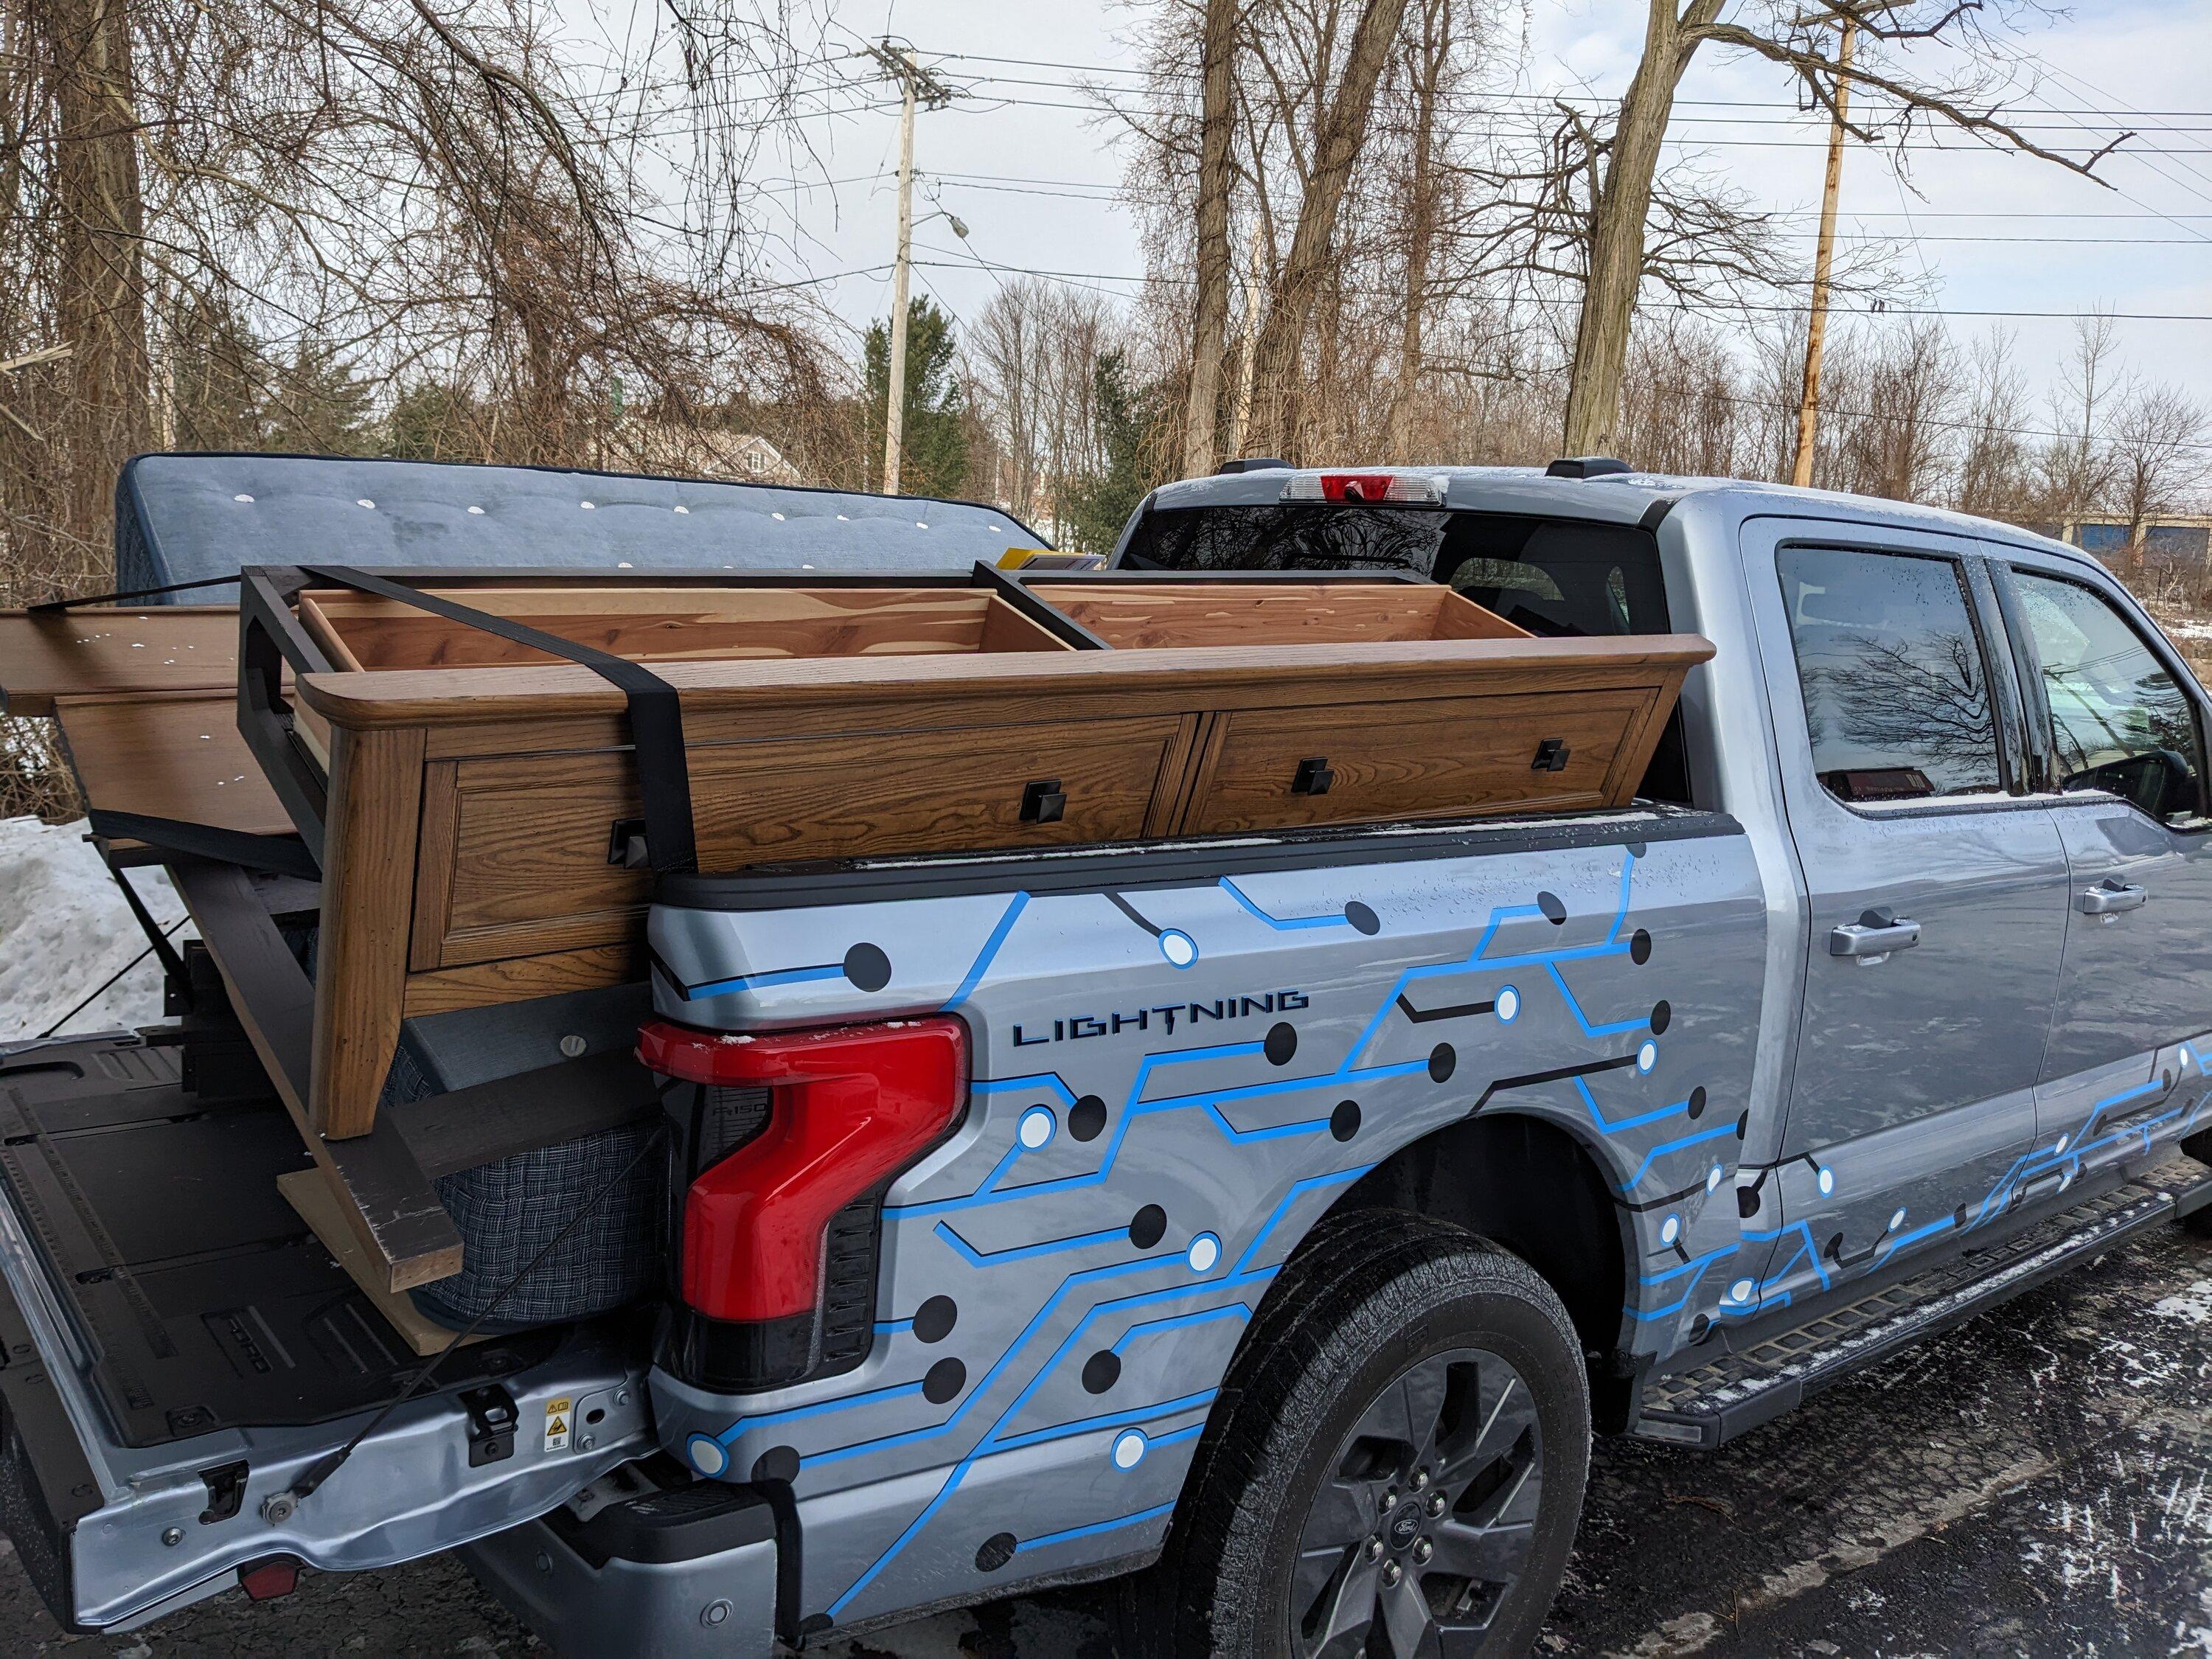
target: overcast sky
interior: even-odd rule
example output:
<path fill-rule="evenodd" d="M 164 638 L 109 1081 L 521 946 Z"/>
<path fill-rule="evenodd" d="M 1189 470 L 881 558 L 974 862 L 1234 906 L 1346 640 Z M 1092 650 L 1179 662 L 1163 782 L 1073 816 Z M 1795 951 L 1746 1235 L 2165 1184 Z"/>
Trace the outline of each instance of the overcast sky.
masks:
<path fill-rule="evenodd" d="M 1901 265 L 1917 284 L 1905 299 L 1963 313 L 2062 313 L 2062 316 L 1954 317 L 1962 337 L 1996 325 L 2017 330 L 2022 362 L 2038 384 L 2047 380 L 2072 331 L 2064 315 L 2100 306 L 2129 315 L 2212 318 L 2212 3 L 2085 3 L 2018 40 L 2042 83 L 2015 107 L 2042 138 L 2074 149 L 2110 137 L 2113 112 L 2142 136 L 2101 167 L 2110 190 L 2027 156 L 1984 151 L 1912 154 L 1907 180 L 1883 156 L 1859 150 L 1847 159 L 1843 198 L 1844 235 L 1905 239 Z M 878 0 L 835 6 L 842 40 L 901 35 L 975 94 L 919 120 L 915 163 L 929 178 L 916 215 L 943 205 L 968 225 L 964 248 L 941 217 L 917 230 L 918 284 L 957 316 L 973 314 L 1001 279 L 975 264 L 1054 272 L 1090 287 L 1125 293 L 1143 266 L 1130 214 L 1113 198 L 1123 168 L 1112 128 L 1085 106 L 1080 66 L 1132 67 L 1134 11 L 1095 0 Z M 895 115 L 868 110 L 808 123 L 817 150 L 763 221 L 786 240 L 776 263 L 790 278 L 853 272 L 820 289 L 837 315 L 858 324 L 886 312 L 894 220 Z M 1825 125 L 1788 107 L 1747 110 L 1712 100 L 1795 104 L 1788 77 L 1772 65 L 1706 48 L 1683 85 L 1676 133 L 1699 140 L 1704 163 L 1774 208 L 1796 210 L 1809 265 L 1811 211 L 1818 204 Z M 1632 0 L 1530 0 L 1523 88 L 1618 94 L 1635 67 L 1644 7 Z M 2125 320 L 2122 337 L 2134 371 L 2186 384 L 2212 401 L 2212 320 Z M 865 102 L 866 63 L 823 65 L 823 83 L 854 82 L 814 106 Z"/>

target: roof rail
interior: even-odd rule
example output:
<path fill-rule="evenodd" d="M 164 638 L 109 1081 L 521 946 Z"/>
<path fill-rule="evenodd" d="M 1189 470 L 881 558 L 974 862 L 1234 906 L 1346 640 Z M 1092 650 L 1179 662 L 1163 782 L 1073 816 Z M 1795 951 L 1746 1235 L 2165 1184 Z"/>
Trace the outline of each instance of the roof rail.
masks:
<path fill-rule="evenodd" d="M 1231 459 L 1224 462 L 1217 468 L 1217 475 L 1231 475 L 1265 470 L 1288 470 L 1290 465 L 1286 460 L 1272 457 L 1250 457 Z"/>
<path fill-rule="evenodd" d="M 1626 461 L 1605 455 L 1555 459 L 1546 469 L 1547 477 L 1582 479 L 1629 474 L 1634 470 Z"/>

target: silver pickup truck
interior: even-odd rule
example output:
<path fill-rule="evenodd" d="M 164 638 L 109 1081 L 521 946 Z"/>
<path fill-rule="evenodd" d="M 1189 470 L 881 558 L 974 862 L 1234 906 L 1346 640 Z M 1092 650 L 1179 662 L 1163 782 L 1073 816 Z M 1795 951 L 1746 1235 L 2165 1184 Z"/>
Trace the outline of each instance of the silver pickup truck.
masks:
<path fill-rule="evenodd" d="M 1298 472 L 1263 464 L 1155 491 L 1115 556 L 1128 570 L 1392 569 L 1439 581 L 1538 635 L 1698 633 L 1711 641 L 1630 811 L 668 877 L 652 915 L 653 1003 L 634 1042 L 664 1085 L 669 1171 L 659 1297 L 617 1317 L 500 1334 L 399 1408 L 379 1413 L 373 1335 L 259 1282 L 310 1267 L 269 1243 L 242 1168 L 289 1133 L 280 1116 L 205 1105 L 161 1033 L 46 1044 L 0 1057 L 1 1516 L 55 1614 L 74 1628 L 122 1630 L 231 1586 L 280 1595 L 300 1568 L 371 1568 L 450 1547 L 562 1651 L 754 1656 L 1038 1587 L 1115 1577 L 1125 1651 L 1160 1656 L 1518 1653 L 1539 1631 L 1573 1547 L 1592 1431 L 1710 1449 L 1905 1345 L 2212 1201 L 2212 929 L 2204 694 L 2142 610 L 2088 557 L 2006 526 L 1890 503 L 1568 462 L 1553 470 Z M 76 1230 L 106 1229 L 125 1283 L 64 1283 Z M 191 1181 L 216 1141 L 240 1197 L 215 1204 Z"/>

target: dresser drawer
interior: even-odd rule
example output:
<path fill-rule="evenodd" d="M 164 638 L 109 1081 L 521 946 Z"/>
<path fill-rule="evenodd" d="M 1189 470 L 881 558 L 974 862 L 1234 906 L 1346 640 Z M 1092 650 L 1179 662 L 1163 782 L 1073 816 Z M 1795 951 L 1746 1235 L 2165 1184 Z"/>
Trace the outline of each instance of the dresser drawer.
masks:
<path fill-rule="evenodd" d="M 1644 763 L 1660 701 L 1657 688 L 1633 688 L 1237 710 L 1218 714 L 1182 828 L 1190 833 L 1218 833 L 1297 825 L 1595 806 L 1625 802 Z"/>
<path fill-rule="evenodd" d="M 714 872 L 758 863 L 934 851 L 1037 848 L 1137 838 L 1146 832 L 1156 793 L 1171 803 L 1188 747 L 1185 720 L 1160 717 L 692 745 L 688 758 L 701 868 Z M 609 865 L 610 831 L 641 811 L 629 756 L 600 752 L 464 760 L 425 790 L 425 848 L 450 846 L 449 860 L 425 858 L 417 900 L 413 961 L 417 969 L 628 939 L 652 886 L 647 874 Z"/>

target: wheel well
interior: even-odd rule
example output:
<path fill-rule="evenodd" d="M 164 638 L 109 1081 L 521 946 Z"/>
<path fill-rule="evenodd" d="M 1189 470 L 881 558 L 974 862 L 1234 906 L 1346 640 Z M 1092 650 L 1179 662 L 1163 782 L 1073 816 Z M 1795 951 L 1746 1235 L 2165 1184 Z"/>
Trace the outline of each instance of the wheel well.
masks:
<path fill-rule="evenodd" d="M 1540 1118 L 1502 1112 L 1453 1123 L 1400 1149 L 1361 1178 L 1335 1208 L 1386 1207 L 1413 1211 L 1456 1224 L 1500 1244 L 1530 1264 L 1562 1299 L 1592 1364 L 1593 1407 L 1601 1420 L 1624 1388 L 1615 1364 L 1626 1298 L 1624 1225 L 1599 1165 L 1568 1132 Z"/>

